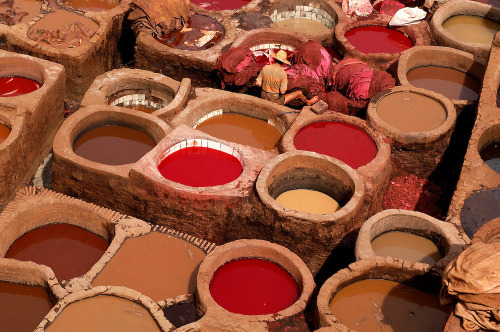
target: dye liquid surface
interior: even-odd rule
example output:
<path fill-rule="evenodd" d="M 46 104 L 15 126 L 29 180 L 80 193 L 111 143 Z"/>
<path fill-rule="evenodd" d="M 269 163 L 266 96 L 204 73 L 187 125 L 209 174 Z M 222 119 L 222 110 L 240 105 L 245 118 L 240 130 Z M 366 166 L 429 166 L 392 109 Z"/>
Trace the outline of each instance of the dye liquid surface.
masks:
<path fill-rule="evenodd" d="M 0 77 L 0 97 L 12 97 L 30 93 L 38 89 L 42 86 L 39 83 L 33 80 L 22 77 L 14 76 L 7 77 Z"/>
<path fill-rule="evenodd" d="M 1 143 L 7 139 L 10 133 L 10 130 L 6 125 L 0 124 L 0 143 Z"/>
<path fill-rule="evenodd" d="M 201 147 L 188 147 L 177 151 L 169 155 L 159 164 L 158 168 L 163 177 L 169 180 L 189 186 L 196 187 L 204 187 L 222 185 L 230 182 L 238 178 L 243 170 L 241 163 L 237 158 L 229 154 L 216 149 Z"/>
<path fill-rule="evenodd" d="M 487 190 L 482 190 L 474 192 L 468 197 L 465 199 L 464 204 L 460 213 L 460 217 L 461 225 L 467 235 L 472 238 L 479 228 L 489 221 L 500 217 L 500 189 L 489 189 Z"/>
<path fill-rule="evenodd" d="M 319 191 L 307 189 L 294 189 L 281 193 L 275 200 L 282 206 L 289 209 L 301 212 L 319 214 L 329 214 L 338 210 L 339 206 L 338 202 L 329 196 Z"/>
<path fill-rule="evenodd" d="M 474 77 L 458 70 L 450 68 L 433 66 L 424 66 L 412 69 L 407 74 L 407 78 L 410 84 L 417 87 L 427 89 L 442 94 L 450 99 L 465 100 L 477 100 L 481 86 L 481 82 Z"/>
<path fill-rule="evenodd" d="M 65 280 L 84 275 L 101 258 L 108 246 L 108 242 L 103 238 L 82 228 L 72 225 L 59 223 L 40 227 L 26 233 L 17 239 L 10 247 L 5 256 L 7 258 L 12 258 L 24 261 L 30 261 L 48 266 L 53 270 L 56 276 L 59 281 Z"/>
<path fill-rule="evenodd" d="M 135 332 L 139 331 L 160 332 L 160 329 L 151 315 L 144 307 L 132 301 L 120 297 L 103 295 L 93 297 L 84 299 L 70 304 L 65 308 L 61 312 L 50 326 L 45 330 L 48 332 L 86 332 L 90 331 L 95 332 Z"/>
<path fill-rule="evenodd" d="M 191 4 L 192 3 L 201 7 L 208 10 L 220 11 L 221 10 L 231 10 L 238 9 L 242 7 L 251 2 L 251 0 L 221 0 L 217 1 L 197 0 L 191 0 Z"/>
<path fill-rule="evenodd" d="M 136 162 L 156 145 L 155 141 L 151 137 L 144 133 L 134 129 L 126 127 L 113 125 L 109 125 L 93 129 L 87 132 L 77 139 L 74 145 L 74 152 L 78 155 L 84 158 L 98 163 L 110 165 L 122 165 Z"/>
<path fill-rule="evenodd" d="M 294 144 L 297 149 L 311 151 L 327 155 L 339 159 L 355 169 L 368 163 L 375 158 L 377 151 L 376 145 L 370 137 L 362 129 L 346 123 L 333 121 L 320 121 L 308 125 L 300 130 L 294 138 Z"/>
<path fill-rule="evenodd" d="M 281 138 L 281 134 L 277 128 L 263 120 L 239 114 L 223 113 L 224 114 L 214 116 L 204 121 L 195 128 L 209 134 L 215 137 L 240 144 L 246 145 L 266 150 L 273 149 L 277 144 Z"/>
<path fill-rule="evenodd" d="M 321 33 L 330 29 L 322 23 L 316 20 L 306 18 L 302 18 L 298 17 L 299 18 L 292 18 L 278 21 L 275 23 L 277 27 L 286 30 L 299 33 L 314 34 Z"/>
<path fill-rule="evenodd" d="M 376 255 L 386 257 L 398 258 L 414 262 L 419 262 L 426 263 L 432 266 L 443 257 L 442 256 L 438 248 L 433 242 L 426 238 L 409 233 L 397 231 L 384 233 L 372 240 L 371 245 Z"/>
<path fill-rule="evenodd" d="M 276 313 L 287 308 L 296 302 L 300 296 L 298 285 L 290 274 L 280 266 L 264 259 L 252 258 L 245 258 L 231 261 L 223 265 L 215 272 L 210 285 L 210 292 L 214 300 L 221 306 L 230 312 L 251 315 L 269 314 Z"/>
<path fill-rule="evenodd" d="M 38 286 L 30 286 L 21 284 L 11 283 L 0 281 L 0 331 L 32 332 L 44 318 L 47 313 L 51 310 L 52 306 L 46 289 Z"/>
<path fill-rule="evenodd" d="M 396 53 L 401 52 L 412 47 L 413 45 L 412 41 L 400 31 L 382 26 L 361 26 L 347 31 L 345 34 L 346 39 L 359 51 L 366 54 L 375 53 Z"/>
<path fill-rule="evenodd" d="M 496 140 L 496 141 L 491 142 L 482 148 L 480 152 L 480 155 L 483 160 L 488 166 L 496 172 L 500 174 L 500 140 Z"/>
<path fill-rule="evenodd" d="M 196 285 L 196 278 L 199 265 L 206 255 L 203 251 L 189 242 L 158 232 L 153 232 L 146 235 L 126 239 L 117 252 L 93 281 L 93 286 L 108 285 L 124 286 L 138 291 L 156 301 L 173 298 L 179 295 L 194 293 Z"/>
<path fill-rule="evenodd" d="M 430 131 L 439 127 L 446 119 L 447 114 L 441 103 L 434 99 L 417 93 L 409 92 L 397 92 L 391 93 L 380 99 L 377 105 L 377 112 L 380 118 L 393 127 L 406 132 L 423 132 Z"/>
<path fill-rule="evenodd" d="M 440 332 L 451 308 L 440 306 L 438 297 L 409 286 L 388 280 L 372 279 L 367 279 L 349 285 L 341 289 L 334 297 L 329 307 L 337 319 L 351 329 L 361 332 Z"/>
<path fill-rule="evenodd" d="M 500 29 L 500 23 L 484 17 L 468 15 L 457 15 L 451 17 L 441 24 L 445 30 L 456 37 L 467 42 L 489 44 L 491 44 L 495 35 Z"/>
<path fill-rule="evenodd" d="M 87 11 L 103 11 L 111 9 L 119 5 L 121 1 L 117 0 L 63 0 L 64 5 L 76 9 Z"/>

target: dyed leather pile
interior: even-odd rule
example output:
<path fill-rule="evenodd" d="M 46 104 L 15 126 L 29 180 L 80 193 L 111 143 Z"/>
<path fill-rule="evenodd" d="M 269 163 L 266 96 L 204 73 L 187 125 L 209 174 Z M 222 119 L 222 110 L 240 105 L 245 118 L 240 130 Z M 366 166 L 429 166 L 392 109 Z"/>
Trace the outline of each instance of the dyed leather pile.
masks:
<path fill-rule="evenodd" d="M 474 331 L 480 329 L 500 331 L 500 242 L 490 243 L 477 243 L 472 245 L 459 255 L 446 269 L 443 274 L 443 287 L 441 291 L 441 301 L 444 303 L 449 303 L 453 301 L 458 301 L 455 308 L 455 315 L 462 318 L 462 327 L 468 331 Z"/>
<path fill-rule="evenodd" d="M 226 88 L 226 86 L 242 86 L 250 82 L 251 78 L 256 78 L 260 70 L 260 68 L 255 59 L 253 52 L 249 49 L 245 47 L 237 47 L 231 49 L 224 53 L 217 59 L 214 70 L 215 70 L 220 79 L 222 88 Z"/>

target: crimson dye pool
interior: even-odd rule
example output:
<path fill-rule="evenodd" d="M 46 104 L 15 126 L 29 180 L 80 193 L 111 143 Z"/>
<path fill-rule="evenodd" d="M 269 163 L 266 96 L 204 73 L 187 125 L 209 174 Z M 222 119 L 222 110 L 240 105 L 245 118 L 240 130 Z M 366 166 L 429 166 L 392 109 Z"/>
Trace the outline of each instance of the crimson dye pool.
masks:
<path fill-rule="evenodd" d="M 170 154 L 162 160 L 158 167 L 162 176 L 169 180 L 189 186 L 194 187 L 205 187 L 221 185 L 228 183 L 238 178 L 242 172 L 243 168 L 239 160 L 234 156 L 222 151 L 206 147 L 186 147 Z"/>
<path fill-rule="evenodd" d="M 294 144 L 297 149 L 315 152 L 339 159 L 355 169 L 368 163 L 375 158 L 377 151 L 376 145 L 369 135 L 361 129 L 353 125 L 341 122 L 333 121 L 322 121 L 315 122 L 302 128 L 296 135 L 294 139 Z"/>
<path fill-rule="evenodd" d="M 17 239 L 10 247 L 5 256 L 7 258 L 11 258 L 23 261 L 30 261 L 48 266 L 53 270 L 58 280 L 64 280 L 84 275 L 100 259 L 108 247 L 108 242 L 102 237 L 80 227 L 68 224 L 56 223 L 37 228 L 26 233 Z"/>
<path fill-rule="evenodd" d="M 230 312 L 248 315 L 260 315 L 276 313 L 289 307 L 295 303 L 299 298 L 299 288 L 296 282 L 290 274 L 279 265 L 264 259 L 256 258 L 244 258 L 231 261 L 223 265 L 215 272 L 210 284 L 210 292 L 214 300 L 221 306 Z"/>
<path fill-rule="evenodd" d="M 39 89 L 41 86 L 39 83 L 33 80 L 22 77 L 16 76 L 10 76 L 6 77 L 0 77 L 0 97 L 12 97 L 27 94 L 34 91 Z"/>
<path fill-rule="evenodd" d="M 251 0 L 221 0 L 217 1 L 217 0 L 213 1 L 201 0 L 191 0 L 191 4 L 192 3 L 201 7 L 208 10 L 218 11 L 223 10 L 233 10 L 241 8 L 251 2 Z"/>
<path fill-rule="evenodd" d="M 5 125 L 0 123 L 0 143 L 1 143 L 6 140 L 10 133 L 10 128 Z"/>
<path fill-rule="evenodd" d="M 412 41 L 403 33 L 397 30 L 381 26 L 361 26 L 349 30 L 345 34 L 346 39 L 359 51 L 366 54 L 375 53 L 396 53 L 401 52 L 412 47 L 413 45 Z"/>

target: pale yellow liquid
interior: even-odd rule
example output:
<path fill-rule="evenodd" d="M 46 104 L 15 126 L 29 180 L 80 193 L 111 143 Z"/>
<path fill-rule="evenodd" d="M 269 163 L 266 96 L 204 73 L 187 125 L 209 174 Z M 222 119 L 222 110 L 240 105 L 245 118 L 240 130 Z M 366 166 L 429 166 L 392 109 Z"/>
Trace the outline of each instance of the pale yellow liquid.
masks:
<path fill-rule="evenodd" d="M 458 38 L 468 42 L 488 44 L 491 44 L 495 35 L 500 29 L 500 24 L 497 22 L 490 19 L 478 16 L 466 15 L 458 15 L 451 17 L 442 24 L 443 28 L 448 32 Z"/>
<path fill-rule="evenodd" d="M 303 33 L 312 34 L 319 33 L 329 29 L 322 23 L 318 21 L 310 19 L 304 18 L 290 18 L 292 19 L 287 19 L 276 22 L 276 26 L 282 29 L 299 33 Z"/>
<path fill-rule="evenodd" d="M 301 212 L 319 214 L 329 214 L 338 210 L 339 206 L 338 202 L 329 196 L 321 192 L 307 189 L 297 189 L 284 192 L 277 197 L 276 201 L 282 206 L 289 209 Z"/>

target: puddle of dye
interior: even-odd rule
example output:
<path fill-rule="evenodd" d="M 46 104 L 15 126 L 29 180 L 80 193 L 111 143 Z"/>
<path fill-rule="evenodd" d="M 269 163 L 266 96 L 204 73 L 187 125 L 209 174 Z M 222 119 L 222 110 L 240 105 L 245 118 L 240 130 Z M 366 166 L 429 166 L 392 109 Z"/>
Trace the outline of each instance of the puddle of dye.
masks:
<path fill-rule="evenodd" d="M 460 213 L 460 217 L 461 225 L 467 235 L 472 238 L 479 228 L 489 221 L 500 217 L 500 188 L 498 189 L 493 189 L 477 191 L 470 195 L 464 202 L 464 204 Z"/>
<path fill-rule="evenodd" d="M 115 296 L 103 295 L 93 297 L 84 299 L 70 304 L 64 308 L 52 323 L 46 329 L 47 332 L 86 332 L 90 331 L 95 332 L 134 332 L 139 331 L 162 332 L 149 312 L 142 306 L 132 301 Z"/>
<path fill-rule="evenodd" d="M 392 231 L 381 235 L 372 240 L 371 245 L 376 255 L 384 257 L 389 257 L 398 258 L 414 262 L 419 262 L 426 263 L 432 266 L 443 257 L 438 248 L 433 242 L 426 238 L 409 233 L 397 231 Z"/>
<path fill-rule="evenodd" d="M 361 332 L 437 332 L 441 331 L 451 308 L 447 306 L 440 305 L 438 296 L 433 295 L 403 284 L 388 280 L 374 279 L 368 279 L 353 283 L 341 289 L 334 297 L 329 307 L 337 319 L 349 328 Z"/>
<path fill-rule="evenodd" d="M 196 322 L 199 318 L 197 314 L 195 305 L 193 301 L 177 303 L 173 305 L 169 306 L 163 308 L 162 311 L 164 315 L 170 323 L 172 323 L 175 327 L 179 328 L 185 325 Z"/>
<path fill-rule="evenodd" d="M 254 50 L 253 53 L 256 59 L 257 64 L 262 68 L 266 65 L 275 63 L 274 62 L 274 58 L 269 57 L 265 54 L 275 54 L 281 49 L 275 48 L 272 48 L 268 49 L 262 49 Z M 293 59 L 293 54 L 294 52 L 290 50 L 282 50 L 285 51 L 287 55 L 287 59 L 291 62 L 292 57 Z"/>
<path fill-rule="evenodd" d="M 483 147 L 480 152 L 480 155 L 483 160 L 486 164 L 496 172 L 500 174 L 500 140 L 495 141 L 491 142 Z M 0 136 L 1 138 L 1 133 Z"/>
<path fill-rule="evenodd" d="M 46 289 L 42 287 L 19 284 L 0 281 L 0 331 L 32 332 L 44 318 L 47 313 L 51 310 L 52 306 Z"/>
<path fill-rule="evenodd" d="M 423 132 L 430 131 L 437 128 L 446 120 L 447 114 L 445 108 L 437 100 L 417 93 L 409 92 L 395 92 L 387 95 L 378 101 L 377 106 L 377 112 L 381 119 L 393 127 L 406 132 Z"/>
<path fill-rule="evenodd" d="M 61 49 L 73 48 L 89 44 L 89 39 L 97 32 L 99 25 L 91 19 L 81 15 L 67 11 L 61 10 L 56 11 L 48 14 L 29 29 L 28 33 L 28 37 L 35 41 L 46 43 L 54 47 Z"/>
<path fill-rule="evenodd" d="M 495 35 L 500 29 L 500 24 L 490 19 L 484 17 L 468 15 L 456 15 L 446 20 L 442 25 L 447 32 L 460 39 L 469 42 L 476 43 L 491 44 Z"/>
<path fill-rule="evenodd" d="M 82 135 L 74 144 L 74 152 L 78 155 L 86 159 L 99 163 L 109 165 L 122 165 L 136 162 L 156 145 L 155 141 L 151 137 L 144 133 L 134 129 L 126 127 L 114 125 L 106 125 L 108 126 L 99 127 L 91 130 Z"/>
<path fill-rule="evenodd" d="M 298 286 L 295 280 L 287 271 L 277 264 L 264 259 L 254 258 L 244 258 L 231 261 L 223 265 L 215 272 L 210 285 L 210 292 L 214 300 L 222 307 L 231 312 L 247 315 L 254 315 L 271 314 L 276 313 L 289 307 L 297 301 L 300 295 Z"/>
<path fill-rule="evenodd" d="M 319 191 L 307 189 L 295 189 L 281 193 L 276 199 L 277 202 L 284 207 L 289 209 L 301 212 L 319 214 L 329 214 L 338 210 L 339 206 L 338 202 L 329 196 Z"/>
<path fill-rule="evenodd" d="M 120 0 L 63 0 L 63 4 L 69 7 L 76 9 L 87 11 L 103 11 L 108 10 L 114 8 L 120 4 Z"/>
<path fill-rule="evenodd" d="M 13 2 L 9 1 L 3 1 L 0 10 L 0 23 L 10 26 L 15 25 L 21 23 L 27 23 L 34 19 L 35 17 L 39 15 L 42 3 L 42 1 L 32 0 L 14 0 Z"/>
<path fill-rule="evenodd" d="M 185 294 L 193 294 L 195 290 L 197 273 L 199 266 L 206 255 L 203 251 L 196 246 L 184 240 L 165 234 L 157 232 L 153 232 L 146 235 L 134 238 L 127 238 L 116 253 L 92 283 L 93 286 L 108 285 L 124 286 L 138 291 L 156 301 L 172 298 Z"/>
<path fill-rule="evenodd" d="M 10 128 L 5 125 L 0 123 L 0 144 L 7 139 L 11 131 L 10 132 Z"/>
<path fill-rule="evenodd" d="M 12 258 L 24 261 L 30 261 L 48 266 L 53 270 L 58 280 L 65 280 L 84 275 L 100 259 L 108 247 L 108 242 L 103 238 L 80 227 L 68 224 L 58 223 L 40 227 L 26 233 L 17 239 L 10 247 L 5 256 L 7 258 Z"/>
<path fill-rule="evenodd" d="M 207 16 L 195 14 L 191 16 L 186 26 L 182 29 L 174 30 L 165 35 L 162 36 L 156 39 L 163 44 L 170 47 L 182 50 L 196 51 L 209 49 L 223 39 L 224 35 L 224 28 L 218 23 L 216 19 Z"/>
<path fill-rule="evenodd" d="M 304 18 L 289 18 L 291 19 L 286 19 L 275 22 L 276 27 L 286 30 L 299 33 L 315 34 L 331 30 L 321 22 L 312 19 Z"/>
<path fill-rule="evenodd" d="M 214 116 L 204 121 L 197 126 L 196 129 L 218 138 L 237 143 L 267 150 L 273 149 L 277 144 L 281 138 L 281 134 L 277 128 L 263 120 L 239 114 L 223 113 L 223 114 Z"/>
<path fill-rule="evenodd" d="M 481 82 L 474 77 L 461 71 L 450 68 L 435 66 L 422 66 L 410 70 L 407 74 L 407 78 L 410 84 L 417 87 L 435 91 L 451 99 L 464 100 L 477 100 L 481 86 Z"/>
<path fill-rule="evenodd" d="M 201 7 L 208 10 L 220 11 L 221 10 L 233 10 L 241 8 L 251 2 L 251 0 L 224 0 L 218 1 L 196 0 L 191 0 L 191 4 L 192 3 Z"/>
<path fill-rule="evenodd" d="M 33 80 L 22 77 L 16 76 L 10 76 L 6 77 L 0 77 L 0 97 L 12 97 L 30 93 L 37 90 L 42 86 L 39 83 Z"/>
<path fill-rule="evenodd" d="M 370 137 L 361 129 L 353 125 L 341 122 L 331 121 L 320 121 L 308 125 L 300 130 L 294 138 L 294 144 L 297 149 L 315 152 L 323 154 L 339 159 L 355 169 L 368 163 L 375 158 L 377 151 L 376 145 Z"/>
<path fill-rule="evenodd" d="M 187 147 L 179 150 L 169 155 L 159 164 L 158 168 L 163 177 L 169 180 L 189 186 L 196 187 L 204 187 L 222 185 L 230 182 L 238 178 L 243 170 L 241 163 L 237 158 L 227 153 L 215 149 L 203 147 Z"/>
<path fill-rule="evenodd" d="M 366 54 L 375 53 L 394 53 L 401 52 L 412 47 L 413 45 L 412 41 L 404 34 L 397 30 L 381 26 L 361 26 L 349 30 L 345 34 L 346 39 L 359 51 Z"/>

